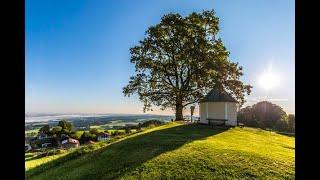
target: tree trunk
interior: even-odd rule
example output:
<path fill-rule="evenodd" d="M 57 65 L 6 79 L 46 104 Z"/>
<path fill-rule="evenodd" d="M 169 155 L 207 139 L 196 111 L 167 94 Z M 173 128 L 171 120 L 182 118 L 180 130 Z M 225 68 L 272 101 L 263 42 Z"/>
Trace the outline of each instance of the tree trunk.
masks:
<path fill-rule="evenodd" d="M 183 110 L 182 101 L 178 101 L 180 100 L 176 101 L 176 119 L 174 120 L 183 120 Z"/>

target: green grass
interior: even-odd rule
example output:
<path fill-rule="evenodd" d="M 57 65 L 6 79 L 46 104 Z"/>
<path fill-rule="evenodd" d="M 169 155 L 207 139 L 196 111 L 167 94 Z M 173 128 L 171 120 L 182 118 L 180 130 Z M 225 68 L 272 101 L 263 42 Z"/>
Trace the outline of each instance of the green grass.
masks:
<path fill-rule="evenodd" d="M 142 179 L 256 179 L 294 179 L 295 172 L 294 169 L 294 137 L 286 136 L 262 130 L 250 128 L 211 128 L 207 126 L 199 125 L 182 125 L 178 123 L 169 123 L 169 124 L 144 131 L 125 138 L 106 146 L 92 150 L 79 156 L 71 156 L 67 158 L 58 158 L 26 171 L 28 179 Z"/>
<path fill-rule="evenodd" d="M 25 131 L 25 134 L 32 133 L 33 132 L 38 133 L 38 132 L 40 128 L 36 129 L 30 130 Z"/>
<path fill-rule="evenodd" d="M 25 158 L 25 166 L 27 171 L 33 168 L 37 167 L 46 163 L 51 162 L 56 159 L 60 158 L 67 155 L 70 152 L 66 152 L 66 153 L 54 155 L 40 158 Z"/>
<path fill-rule="evenodd" d="M 120 126 L 124 127 L 125 126 L 128 124 L 132 125 L 136 125 L 139 123 L 137 122 L 131 121 L 127 122 L 129 121 L 117 120 L 111 120 L 113 121 L 109 121 L 108 123 L 101 125 L 93 125 L 89 127 L 91 128 L 95 128 L 104 130 L 108 129 L 112 129 L 115 126 Z"/>
<path fill-rule="evenodd" d="M 26 161 L 33 158 L 35 155 L 35 153 L 30 152 L 26 152 L 28 153 L 25 153 L 25 161 Z"/>
<path fill-rule="evenodd" d="M 111 133 L 112 132 L 118 131 L 119 132 L 125 132 L 125 130 L 120 129 L 122 130 L 117 130 L 111 129 L 107 131 Z"/>

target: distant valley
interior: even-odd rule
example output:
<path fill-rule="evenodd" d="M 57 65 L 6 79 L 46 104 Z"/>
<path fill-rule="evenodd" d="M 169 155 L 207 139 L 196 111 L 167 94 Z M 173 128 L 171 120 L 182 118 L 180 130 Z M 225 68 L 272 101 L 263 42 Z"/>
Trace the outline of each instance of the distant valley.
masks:
<path fill-rule="evenodd" d="M 153 119 L 159 120 L 165 122 L 171 121 L 175 116 L 160 115 L 144 114 L 146 115 L 128 114 L 46 114 L 30 113 L 25 115 L 25 128 L 26 132 L 36 130 L 47 124 L 51 127 L 57 126 L 58 121 L 65 119 L 71 122 L 76 130 L 88 130 L 93 127 L 98 127 L 101 129 L 117 129 L 125 126 L 136 125 L 141 122 Z"/>

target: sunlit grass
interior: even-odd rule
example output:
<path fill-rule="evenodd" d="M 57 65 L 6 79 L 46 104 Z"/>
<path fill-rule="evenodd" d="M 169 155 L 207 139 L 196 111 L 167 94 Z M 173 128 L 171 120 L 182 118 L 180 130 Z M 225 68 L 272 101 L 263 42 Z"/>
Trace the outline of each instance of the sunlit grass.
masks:
<path fill-rule="evenodd" d="M 68 154 L 70 152 L 66 152 L 66 153 L 54 155 L 49 156 L 31 160 L 25 159 L 28 160 L 27 162 L 26 160 L 25 165 L 27 172 L 30 168 L 31 169 L 46 163 L 59 158 L 64 156 Z"/>
<path fill-rule="evenodd" d="M 194 125 L 188 126 L 177 123 L 169 123 L 169 124 L 154 128 L 125 138 L 118 142 L 69 160 L 38 172 L 34 173 L 27 172 L 28 179 L 44 179 L 48 178 L 55 179 L 156 179 L 179 179 L 183 178 L 194 179 L 265 179 L 294 179 L 294 137 L 290 137 L 262 130 L 250 128 L 212 129 L 211 127 Z M 53 163 L 53 161 L 46 164 Z"/>

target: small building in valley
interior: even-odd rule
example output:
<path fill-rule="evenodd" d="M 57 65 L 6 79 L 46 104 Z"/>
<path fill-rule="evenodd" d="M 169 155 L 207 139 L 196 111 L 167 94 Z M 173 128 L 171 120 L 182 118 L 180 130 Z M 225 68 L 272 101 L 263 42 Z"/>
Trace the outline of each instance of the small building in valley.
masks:
<path fill-rule="evenodd" d="M 103 141 L 108 140 L 111 138 L 109 134 L 104 132 L 100 132 L 97 137 L 98 142 L 99 141 Z"/>
<path fill-rule="evenodd" d="M 66 148 L 70 148 L 79 147 L 80 145 L 79 141 L 75 139 L 69 138 L 66 139 L 61 141 L 61 147 Z"/>
<path fill-rule="evenodd" d="M 199 107 L 200 123 L 205 124 L 211 124 L 232 126 L 236 126 L 237 124 L 237 101 L 229 94 L 225 91 L 226 90 L 215 88 L 217 89 L 212 89 L 199 103 Z"/>

